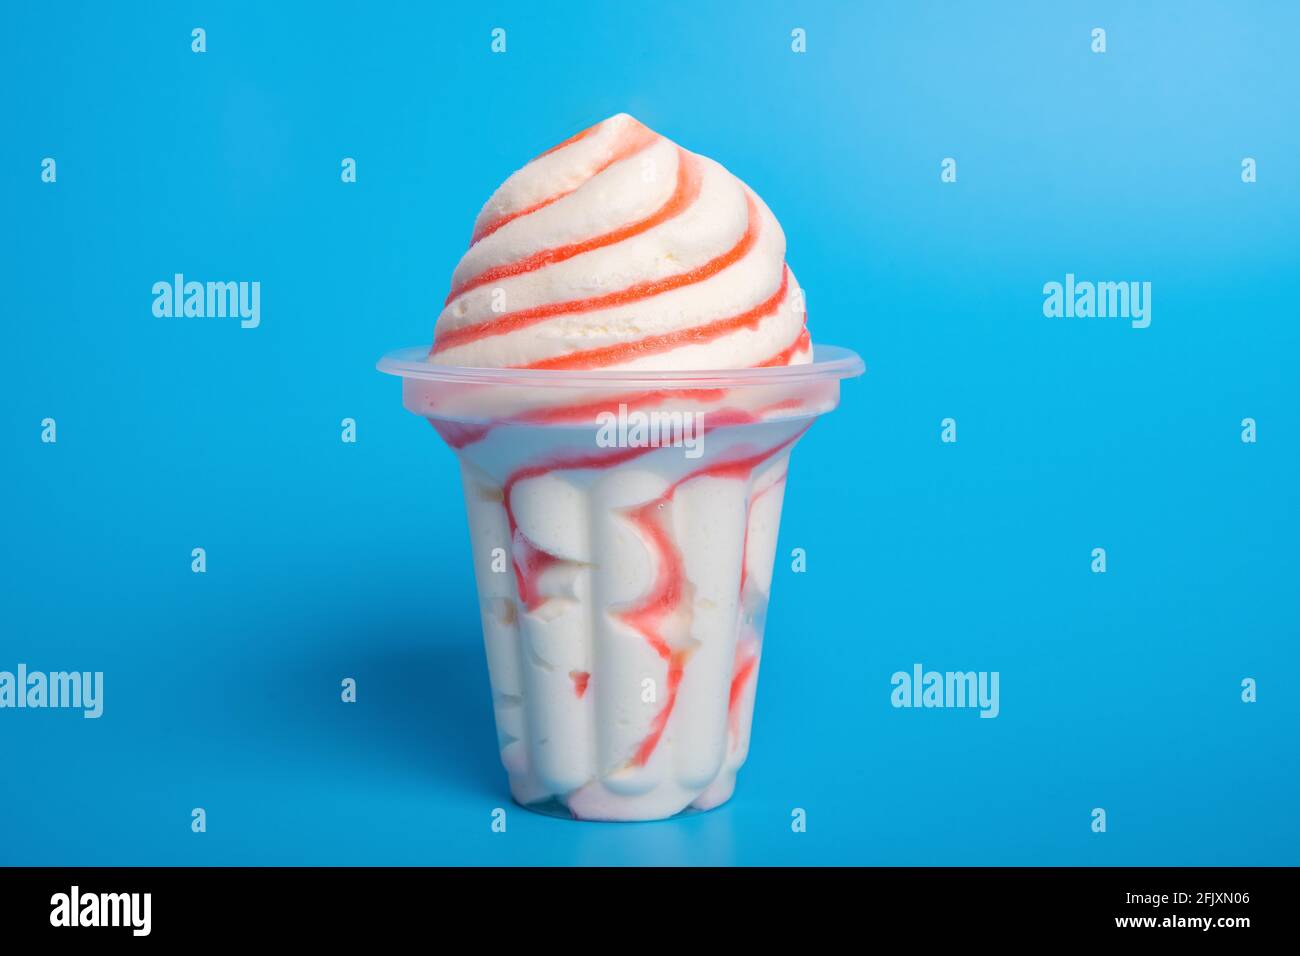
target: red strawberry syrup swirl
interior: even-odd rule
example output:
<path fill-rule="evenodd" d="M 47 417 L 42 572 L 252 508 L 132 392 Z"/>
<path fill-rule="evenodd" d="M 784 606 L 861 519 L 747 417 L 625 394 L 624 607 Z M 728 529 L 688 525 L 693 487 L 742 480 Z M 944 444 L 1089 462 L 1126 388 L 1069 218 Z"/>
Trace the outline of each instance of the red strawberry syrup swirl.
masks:
<path fill-rule="evenodd" d="M 663 623 L 681 604 L 686 582 L 679 549 L 662 522 L 678 487 L 701 476 L 749 481 L 755 469 L 794 444 L 810 426 L 809 422 L 788 438 L 766 450 L 706 465 L 676 480 L 662 494 L 625 512 L 651 552 L 656 569 L 655 581 L 642 599 L 634 606 L 618 613 L 619 618 L 640 634 L 667 666 L 665 701 L 652 720 L 650 729 L 629 758 L 629 766 L 644 766 L 655 751 L 673 710 L 690 651 L 673 647 L 663 634 Z M 634 447 L 589 454 L 555 458 L 520 468 L 508 476 L 503 486 L 503 499 L 511 541 L 512 559 L 519 599 L 527 611 L 535 611 L 546 599 L 537 586 L 540 574 L 563 559 L 536 546 L 518 527 L 511 501 L 513 489 L 519 482 L 559 471 L 605 469 L 623 464 L 656 449 L 652 447 Z M 590 673 L 574 672 L 575 691 L 580 699 L 587 690 Z M 726 424 L 760 420 L 761 415 L 734 411 Z M 728 713 L 733 709 L 739 686 L 733 677 Z M 708 429 L 726 426 L 717 424 L 715 415 Z"/>

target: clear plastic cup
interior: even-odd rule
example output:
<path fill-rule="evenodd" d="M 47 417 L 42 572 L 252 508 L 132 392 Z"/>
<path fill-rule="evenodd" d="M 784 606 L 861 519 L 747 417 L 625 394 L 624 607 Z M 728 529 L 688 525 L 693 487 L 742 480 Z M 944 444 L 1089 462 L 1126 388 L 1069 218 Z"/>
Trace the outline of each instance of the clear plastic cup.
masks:
<path fill-rule="evenodd" d="M 423 347 L 384 356 L 377 368 L 402 377 L 404 406 L 429 420 L 460 461 L 500 751 L 514 800 L 530 809 L 594 820 L 652 820 L 717 806 L 729 798 L 746 757 L 790 451 L 815 418 L 838 405 L 840 379 L 861 375 L 864 363 L 850 350 L 816 345 L 812 364 L 726 371 L 570 371 L 461 368 L 428 364 Z"/>

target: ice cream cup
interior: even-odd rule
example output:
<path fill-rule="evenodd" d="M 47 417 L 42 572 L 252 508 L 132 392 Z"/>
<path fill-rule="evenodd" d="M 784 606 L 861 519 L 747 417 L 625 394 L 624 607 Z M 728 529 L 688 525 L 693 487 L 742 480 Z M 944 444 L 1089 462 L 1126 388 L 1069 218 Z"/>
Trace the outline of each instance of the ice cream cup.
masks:
<path fill-rule="evenodd" d="M 850 350 L 818 345 L 811 364 L 718 371 L 565 371 L 438 366 L 427 362 L 427 349 L 405 349 L 382 358 L 379 370 L 402 377 L 404 407 L 428 420 L 459 458 L 500 751 L 513 798 L 524 807 L 591 820 L 650 820 L 717 806 L 732 796 L 737 771 L 746 759 L 790 451 L 816 418 L 837 406 L 840 380 L 862 374 L 863 362 Z"/>

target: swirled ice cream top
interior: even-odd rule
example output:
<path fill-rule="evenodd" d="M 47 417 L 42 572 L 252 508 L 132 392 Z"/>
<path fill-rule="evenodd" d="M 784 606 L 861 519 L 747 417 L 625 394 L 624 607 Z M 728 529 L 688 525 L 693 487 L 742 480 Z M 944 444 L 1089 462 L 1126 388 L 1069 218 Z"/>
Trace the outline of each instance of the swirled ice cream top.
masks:
<path fill-rule="evenodd" d="M 437 323 L 429 361 L 442 365 L 566 369 L 727 369 L 807 363 L 812 359 L 801 292 L 785 260 L 785 237 L 764 201 L 718 163 L 684 149 L 625 114 L 618 113 L 546 151 L 509 177 L 488 200 L 475 222 L 471 244 L 452 275 L 451 288 Z"/>

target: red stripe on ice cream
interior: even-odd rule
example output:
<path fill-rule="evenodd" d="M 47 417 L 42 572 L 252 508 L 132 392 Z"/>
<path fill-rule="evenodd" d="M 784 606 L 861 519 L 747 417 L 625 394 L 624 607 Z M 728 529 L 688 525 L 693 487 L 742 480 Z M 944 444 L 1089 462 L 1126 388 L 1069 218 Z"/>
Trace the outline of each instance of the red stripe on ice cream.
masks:
<path fill-rule="evenodd" d="M 748 557 L 749 527 L 752 520 L 753 508 L 755 503 L 774 488 L 783 485 L 786 480 L 784 476 L 779 480 L 774 482 L 763 489 L 749 499 L 746 516 L 746 522 L 742 546 L 742 562 L 739 589 L 740 593 L 743 594 L 748 575 Z"/>
<path fill-rule="evenodd" d="M 790 364 L 790 360 L 796 355 L 811 348 L 810 335 L 805 325 L 800 332 L 795 341 L 787 348 L 779 352 L 772 357 L 755 365 L 756 368 L 766 367 L 785 366 Z"/>
<path fill-rule="evenodd" d="M 742 648 L 737 647 L 737 658 L 729 691 L 728 706 L 728 722 L 732 737 L 732 748 L 737 744 L 739 732 L 739 726 L 737 706 L 745 684 L 754 670 L 758 662 L 758 654 L 750 650 L 748 657 L 741 661 Z"/>
<path fill-rule="evenodd" d="M 551 147 L 534 157 L 533 162 L 544 157 L 556 152 L 585 138 L 602 125 L 601 123 L 597 123 L 591 125 L 557 144 Z"/>
<path fill-rule="evenodd" d="M 539 251 L 517 261 L 492 267 L 454 285 L 443 304 L 448 304 L 458 296 L 486 284 L 535 271 L 549 265 L 565 261 L 581 254 L 612 245 L 641 234 L 680 214 L 689 207 L 699 195 L 701 174 L 698 164 L 690 154 L 678 148 L 678 167 L 675 189 L 666 202 L 653 213 L 640 220 L 586 240 Z"/>
<path fill-rule="evenodd" d="M 652 722 L 650 731 L 637 747 L 630 762 L 634 766 L 644 766 L 656 748 L 671 715 L 688 655 L 685 651 L 670 648 L 659 629 L 660 622 L 675 610 L 683 592 L 685 580 L 680 552 L 662 526 L 666 504 L 671 501 L 677 489 L 687 482 L 702 477 L 729 478 L 747 481 L 758 466 L 792 445 L 810 426 L 810 422 L 789 438 L 770 449 L 748 457 L 715 463 L 690 473 L 675 482 L 660 496 L 634 509 L 629 516 L 646 537 L 651 550 L 656 553 L 658 569 L 655 583 L 645 600 L 637 607 L 619 616 L 642 633 L 656 652 L 668 662 L 667 689 L 665 703 Z"/>
<path fill-rule="evenodd" d="M 707 403 L 719 401 L 728 390 L 721 388 L 687 390 L 677 389 L 666 389 L 642 391 L 609 396 L 594 401 L 542 409 L 522 414 L 518 420 L 529 423 L 596 423 L 600 414 L 625 403 L 630 411 L 645 407 L 658 407 L 662 403 L 674 400 Z"/>
<path fill-rule="evenodd" d="M 629 127 L 621 133 L 604 159 L 595 165 L 581 181 L 574 184 L 524 208 L 502 214 L 487 221 L 474 230 L 471 240 L 471 247 L 508 223 L 542 209 L 575 192 L 588 181 L 615 163 L 624 160 L 656 142 L 659 137 L 653 131 L 634 121 Z M 535 158 L 534 162 L 585 138 L 604 124 L 596 124 Z"/>
<path fill-rule="evenodd" d="M 718 462 L 691 472 L 674 482 L 662 495 L 630 510 L 629 514 L 655 558 L 656 578 L 645 598 L 631 609 L 619 613 L 619 617 L 639 632 L 668 666 L 665 704 L 652 721 L 650 731 L 635 749 L 629 764 L 642 767 L 653 753 L 671 715 L 688 654 L 670 646 L 660 630 L 662 620 L 678 608 L 685 582 L 680 553 L 669 535 L 660 523 L 664 505 L 671 501 L 677 489 L 692 479 L 708 477 L 748 480 L 758 466 L 793 445 L 810 427 L 810 421 L 788 438 L 769 449 L 750 456 Z M 510 499 L 517 483 L 557 471 L 611 468 L 656 450 L 652 447 L 630 447 L 609 452 L 558 458 L 517 469 L 503 484 L 503 502 L 506 513 L 519 600 L 530 613 L 540 607 L 546 600 L 537 587 L 538 575 L 563 559 L 539 548 L 520 531 Z M 738 418 L 751 419 L 750 413 L 739 413 Z M 711 420 L 711 427 L 723 427 Z"/>
<path fill-rule="evenodd" d="M 746 195 L 748 213 L 747 228 L 743 236 L 731 249 L 690 271 L 661 279 L 641 282 L 609 294 L 559 302 L 503 314 L 498 318 L 437 334 L 431 354 L 437 354 L 447 349 L 487 337 L 502 335 L 527 327 L 545 319 L 561 315 L 586 312 L 632 303 L 706 280 L 743 258 L 753 247 L 759 235 L 760 221 L 753 199 Z"/>
<path fill-rule="evenodd" d="M 493 424 L 475 424 L 471 425 L 452 421 L 430 418 L 429 422 L 447 444 L 454 449 L 459 450 L 484 438 L 492 430 Z"/>
<path fill-rule="evenodd" d="M 740 314 L 711 322 L 615 345 L 573 352 L 517 367 L 536 369 L 559 369 L 574 370 L 591 369 L 617 364 L 648 355 L 660 353 L 681 347 L 711 341 L 744 328 L 755 328 L 761 319 L 776 312 L 788 293 L 789 273 L 783 268 L 782 280 L 776 293 L 760 304 Z M 778 364 L 773 361 L 762 364 Z"/>
<path fill-rule="evenodd" d="M 511 502 L 512 489 L 518 482 L 561 470 L 603 469 L 628 461 L 652 451 L 653 447 L 628 447 L 609 452 L 555 459 L 522 468 L 511 474 L 503 485 L 503 501 L 506 513 L 512 553 L 512 561 L 520 601 L 528 611 L 536 610 L 545 600 L 536 587 L 536 579 L 542 572 L 562 559 L 539 548 L 520 531 Z"/>

